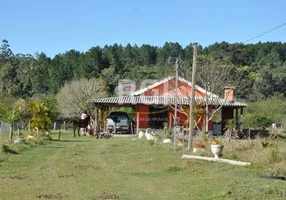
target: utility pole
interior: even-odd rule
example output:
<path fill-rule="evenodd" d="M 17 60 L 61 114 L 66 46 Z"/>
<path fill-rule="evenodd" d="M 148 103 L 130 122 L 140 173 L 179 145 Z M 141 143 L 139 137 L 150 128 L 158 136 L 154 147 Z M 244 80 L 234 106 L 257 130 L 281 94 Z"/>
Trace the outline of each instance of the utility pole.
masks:
<path fill-rule="evenodd" d="M 209 100 L 208 102 L 209 98 L 208 92 L 209 90 L 209 84 L 211 83 L 207 82 L 206 86 L 205 84 L 206 98 L 205 113 L 206 113 L 205 116 L 205 133 L 207 134 L 209 131 Z"/>
<path fill-rule="evenodd" d="M 189 124 L 189 128 L 188 145 L 188 150 L 192 150 L 193 148 L 193 132 L 194 116 L 195 98 L 195 77 L 196 71 L 197 53 L 197 43 L 195 43 L 193 44 L 194 48 L 193 57 L 192 76 L 192 85 L 191 96 L 190 109 Z"/>
<path fill-rule="evenodd" d="M 178 70 L 179 66 L 178 62 L 178 58 L 176 58 L 175 67 L 176 71 L 175 82 L 175 111 L 174 116 L 175 114 L 174 125 L 174 130 L 173 128 L 174 136 L 174 151 L 178 150 L 177 149 L 177 125 L 178 127 L 177 120 L 177 108 L 178 92 L 177 94 L 178 86 Z"/>

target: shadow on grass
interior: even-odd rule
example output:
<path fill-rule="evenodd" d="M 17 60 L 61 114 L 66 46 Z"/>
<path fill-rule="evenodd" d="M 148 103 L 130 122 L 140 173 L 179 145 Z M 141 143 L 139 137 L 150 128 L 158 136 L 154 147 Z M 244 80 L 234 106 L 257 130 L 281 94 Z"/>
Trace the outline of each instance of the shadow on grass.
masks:
<path fill-rule="evenodd" d="M 12 149 L 9 149 L 11 148 L 7 145 L 3 145 L 3 150 L 1 150 L 5 153 L 16 154 L 18 154 L 18 152 Z"/>
<path fill-rule="evenodd" d="M 131 172 L 128 174 L 134 175 L 132 176 L 147 177 L 156 177 L 170 175 L 175 175 L 179 172 L 183 170 L 183 168 L 178 167 L 174 166 L 176 167 L 170 167 L 162 171 L 152 172 Z"/>
<path fill-rule="evenodd" d="M 277 135 L 277 137 L 282 139 L 286 139 L 286 136 L 284 135 Z"/>
<path fill-rule="evenodd" d="M 40 148 L 44 148 L 51 149 L 49 148 L 54 149 L 58 149 L 63 148 L 65 147 L 57 146 L 43 146 Z"/>
<path fill-rule="evenodd" d="M 62 140 L 53 139 L 52 141 L 59 142 L 90 142 L 90 140 L 75 140 L 77 139 L 73 140 L 64 140 L 60 139 Z"/>

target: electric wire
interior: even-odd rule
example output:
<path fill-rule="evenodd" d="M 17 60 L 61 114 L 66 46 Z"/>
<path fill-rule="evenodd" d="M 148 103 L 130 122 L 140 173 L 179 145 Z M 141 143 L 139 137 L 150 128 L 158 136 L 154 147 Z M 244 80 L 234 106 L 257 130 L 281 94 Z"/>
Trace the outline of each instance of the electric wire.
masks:
<path fill-rule="evenodd" d="M 245 43 L 258 38 L 267 34 L 280 28 L 286 25 L 286 23 L 284 23 L 272 29 L 270 29 L 270 30 L 256 36 L 244 41 L 243 43 Z"/>

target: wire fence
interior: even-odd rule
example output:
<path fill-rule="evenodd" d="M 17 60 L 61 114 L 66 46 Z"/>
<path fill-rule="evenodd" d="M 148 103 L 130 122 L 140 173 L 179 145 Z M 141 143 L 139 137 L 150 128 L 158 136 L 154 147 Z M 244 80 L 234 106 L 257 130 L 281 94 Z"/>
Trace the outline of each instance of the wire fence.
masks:
<path fill-rule="evenodd" d="M 11 124 L 10 124 L 0 121 L 0 151 L 2 150 L 2 146 L 3 136 L 4 133 L 9 133 L 9 132 L 11 129 Z"/>
<path fill-rule="evenodd" d="M 0 121 L 0 134 L 4 132 L 9 132 L 11 129 L 11 124 L 10 124 Z"/>

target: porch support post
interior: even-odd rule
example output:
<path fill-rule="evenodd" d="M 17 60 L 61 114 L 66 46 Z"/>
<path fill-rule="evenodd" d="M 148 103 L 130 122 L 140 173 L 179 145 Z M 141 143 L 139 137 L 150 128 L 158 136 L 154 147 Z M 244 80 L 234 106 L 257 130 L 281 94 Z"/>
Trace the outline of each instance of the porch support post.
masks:
<path fill-rule="evenodd" d="M 106 106 L 104 106 L 103 111 L 103 120 L 102 118 L 103 122 L 103 131 L 105 131 L 106 127 L 106 122 L 105 118 L 106 114 L 106 108 L 107 110 Z"/>
<path fill-rule="evenodd" d="M 103 119 L 103 127 L 104 125 L 103 130 L 106 131 L 107 121 L 107 113 L 109 109 L 106 105 L 104 108 Z"/>
<path fill-rule="evenodd" d="M 136 117 L 136 131 L 138 135 L 139 133 L 139 118 L 140 116 L 139 111 L 137 108 Z"/>
<path fill-rule="evenodd" d="M 100 108 L 100 132 L 103 131 L 104 131 L 104 124 L 103 120 L 104 116 L 104 108 L 102 105 Z"/>
<path fill-rule="evenodd" d="M 172 114 L 170 110 L 168 112 L 168 116 L 169 128 L 173 127 L 172 126 Z"/>
<path fill-rule="evenodd" d="M 235 111 L 235 119 L 236 129 L 239 129 L 239 117 L 238 108 L 236 108 Z"/>
<path fill-rule="evenodd" d="M 99 113 L 99 109 L 100 108 L 96 107 L 95 114 L 95 123 L 94 128 L 96 133 L 100 132 L 99 131 L 99 125 L 98 127 L 99 123 L 99 115 L 98 111 Z"/>
<path fill-rule="evenodd" d="M 240 110 L 240 126 L 239 127 L 242 132 L 243 128 L 243 107 L 241 107 Z"/>

